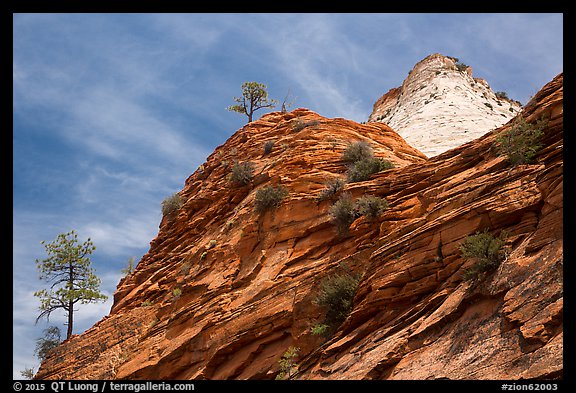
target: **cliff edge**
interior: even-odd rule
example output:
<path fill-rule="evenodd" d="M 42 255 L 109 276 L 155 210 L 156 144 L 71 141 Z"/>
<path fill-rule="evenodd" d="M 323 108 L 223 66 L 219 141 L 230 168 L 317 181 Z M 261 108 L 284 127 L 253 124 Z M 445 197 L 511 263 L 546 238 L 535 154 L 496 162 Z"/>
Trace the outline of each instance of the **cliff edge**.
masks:
<path fill-rule="evenodd" d="M 383 122 L 360 124 L 340 118 L 328 119 L 306 109 L 270 113 L 238 130 L 188 179 L 179 194 L 184 202 L 181 208 L 163 218 L 157 235 L 133 272 L 119 282 L 110 314 L 80 335 L 74 335 L 50 353 L 37 372 L 36 379 L 275 379 L 282 371 L 279 362 L 291 347 L 297 348 L 290 379 L 504 379 L 560 378 L 563 372 L 563 80 L 562 73 L 540 90 L 518 115 L 530 122 L 547 118 L 541 149 L 531 164 L 512 165 L 495 151 L 496 136 L 513 126 L 511 122 L 429 160 Z M 333 201 L 317 199 L 329 179 L 344 178 L 347 168 L 341 157 L 344 150 L 353 141 L 366 141 L 376 156 L 391 161 L 394 167 L 373 175 L 369 180 L 346 184 L 343 189 L 355 199 L 367 194 L 387 199 L 389 208 L 376 218 L 358 217 L 345 237 L 337 232 L 328 213 Z M 327 336 L 313 333 L 326 312 L 315 302 L 324 280 L 344 270 L 361 278 L 346 320 Z M 486 230 L 496 234 L 506 230 L 506 257 L 497 268 L 472 281 L 464 277 L 473 262 L 462 255 L 459 247 L 467 236 Z M 258 213 L 253 209 L 257 190 L 267 185 L 282 185 L 289 193 L 275 210 Z M 245 186 L 231 186 L 229 176 L 234 162 L 249 162 L 254 165 L 254 178 Z M 270 152 L 264 152 L 265 142 L 274 142 Z"/>

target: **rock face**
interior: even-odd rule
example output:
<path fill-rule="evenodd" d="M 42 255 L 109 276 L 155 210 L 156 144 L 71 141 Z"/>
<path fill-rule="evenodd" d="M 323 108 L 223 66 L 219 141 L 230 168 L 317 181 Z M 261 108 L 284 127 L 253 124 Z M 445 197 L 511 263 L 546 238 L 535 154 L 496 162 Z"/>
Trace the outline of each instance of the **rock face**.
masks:
<path fill-rule="evenodd" d="M 457 59 L 439 54 L 432 54 L 416 64 L 400 87 L 394 88 L 377 100 L 368 121 L 373 122 L 384 122 L 400 134 L 408 143 L 421 151 L 429 157 L 434 156 L 479 137 L 489 131 L 502 125 L 515 116 L 521 109 L 520 104 L 501 95 L 496 95 L 485 80 L 472 77 L 472 68 L 457 61 Z"/>
<path fill-rule="evenodd" d="M 111 313 L 85 332 L 70 338 L 50 353 L 35 377 L 39 379 L 275 379 L 280 371 L 279 361 L 290 346 L 299 348 L 292 379 L 514 379 L 562 377 L 563 367 L 563 139 L 562 74 L 541 90 L 519 115 L 532 122 L 544 116 L 549 119 L 544 131 L 543 146 L 533 163 L 513 166 L 494 150 L 495 136 L 512 126 L 511 122 L 475 140 L 428 160 L 385 124 L 377 122 L 362 125 L 341 118 L 328 119 L 306 109 L 268 114 L 240 129 L 188 178 L 180 194 L 185 203 L 179 210 L 163 218 L 158 234 L 134 271 L 119 283 Z M 326 180 L 345 176 L 342 153 L 349 143 L 362 140 L 370 143 L 376 155 L 395 163 L 395 167 L 371 176 L 369 180 L 345 185 L 352 198 L 373 194 L 387 199 L 389 206 L 377 219 L 357 218 L 347 236 L 339 236 L 327 213 L 333 201 L 317 201 Z M 344 270 L 362 274 L 349 316 L 329 337 L 311 333 L 322 319 L 325 311 L 314 302 L 324 279 Z M 463 258 L 458 247 L 466 236 L 486 229 L 495 234 L 507 230 L 507 256 L 497 269 L 470 281 L 462 277 L 474 261 Z M 260 214 L 253 211 L 256 190 L 267 185 L 282 185 L 290 192 L 277 209 Z M 254 163 L 254 179 L 247 186 L 232 186 L 228 178 L 234 161 Z M 275 141 L 270 154 L 264 154 L 264 143 Z"/>

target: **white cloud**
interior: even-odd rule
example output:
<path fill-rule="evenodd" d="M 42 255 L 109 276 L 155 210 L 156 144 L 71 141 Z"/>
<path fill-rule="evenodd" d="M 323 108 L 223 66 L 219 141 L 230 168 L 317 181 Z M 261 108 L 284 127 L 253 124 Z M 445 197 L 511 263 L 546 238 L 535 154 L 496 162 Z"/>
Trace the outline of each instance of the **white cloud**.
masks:
<path fill-rule="evenodd" d="M 188 138 L 184 138 L 185 132 L 174 128 L 167 120 L 159 118 L 154 112 L 143 107 L 133 97 L 126 97 L 112 89 L 99 88 L 90 90 L 85 97 L 74 104 L 70 98 L 68 109 L 72 117 L 71 122 L 66 127 L 67 137 L 74 140 L 93 152 L 116 160 L 134 164 L 145 164 L 149 162 L 150 156 L 162 157 L 166 160 L 173 162 L 181 162 L 191 156 L 201 156 L 206 154 L 206 150 L 190 142 Z"/>
<path fill-rule="evenodd" d="M 82 81 L 58 80 L 50 75 L 61 71 L 53 71 L 59 65 L 45 66 L 40 69 L 34 67 L 30 73 L 42 73 L 47 76 L 38 82 L 21 76 L 14 83 L 14 90 L 17 97 L 15 101 L 16 111 L 28 110 L 35 107 L 43 108 L 61 116 L 48 118 L 52 123 L 53 129 L 88 152 L 117 160 L 134 164 L 148 163 L 150 155 L 162 157 L 168 161 L 181 162 L 188 157 L 201 157 L 207 155 L 208 150 L 190 140 L 190 133 L 173 126 L 169 119 L 161 118 L 158 112 L 146 106 L 144 98 L 132 96 L 111 85 L 80 85 Z M 16 64 L 15 69 L 23 68 Z M 17 71 L 22 75 L 26 72 Z"/>
<path fill-rule="evenodd" d="M 98 251 L 106 255 L 113 256 L 129 255 L 136 250 L 146 248 L 151 240 L 156 236 L 158 229 L 159 219 L 156 214 L 144 214 L 138 215 L 134 215 L 118 220 L 109 220 L 108 217 L 103 217 L 100 221 L 96 218 L 79 226 L 78 232 L 91 239 L 97 247 Z"/>
<path fill-rule="evenodd" d="M 274 56 L 272 60 L 281 73 L 298 85 L 293 89 L 299 91 L 310 101 L 312 109 L 326 116 L 335 116 L 361 119 L 366 116 L 366 109 L 359 106 L 358 92 L 348 82 L 351 75 L 361 72 L 361 68 L 358 63 L 358 52 L 356 47 L 339 28 L 332 18 L 324 14 L 292 14 L 272 17 L 270 21 L 263 20 L 257 25 L 259 30 L 251 34 L 268 51 Z M 250 29 L 257 30 L 253 23 Z"/>

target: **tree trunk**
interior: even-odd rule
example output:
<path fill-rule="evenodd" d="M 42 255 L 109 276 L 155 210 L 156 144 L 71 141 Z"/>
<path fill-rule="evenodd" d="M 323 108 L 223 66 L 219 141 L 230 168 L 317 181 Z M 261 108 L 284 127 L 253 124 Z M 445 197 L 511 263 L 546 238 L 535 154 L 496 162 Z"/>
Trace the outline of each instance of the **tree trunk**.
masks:
<path fill-rule="evenodd" d="M 68 318 L 67 335 L 66 339 L 69 339 L 72 334 L 73 328 L 73 314 L 74 300 L 70 299 L 68 303 Z M 69 272 L 68 283 L 70 286 L 70 288 L 73 288 L 74 282 L 74 266 L 71 260 L 70 259 L 68 266 Z"/>
<path fill-rule="evenodd" d="M 68 339 L 71 337 L 73 329 L 73 305 L 74 305 L 73 301 L 69 301 L 68 308 L 68 321 L 67 334 L 66 339 Z"/>
<path fill-rule="evenodd" d="M 249 110 L 247 111 L 249 120 L 248 121 L 249 123 L 252 122 L 254 110 L 255 102 L 255 98 L 253 94 L 252 94 L 250 98 Z"/>

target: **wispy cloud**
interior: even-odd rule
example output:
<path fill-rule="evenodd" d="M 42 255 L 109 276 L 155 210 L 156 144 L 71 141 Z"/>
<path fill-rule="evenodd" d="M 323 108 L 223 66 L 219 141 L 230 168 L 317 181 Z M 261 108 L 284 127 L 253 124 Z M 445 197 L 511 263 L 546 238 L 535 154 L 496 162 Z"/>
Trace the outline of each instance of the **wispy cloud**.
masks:
<path fill-rule="evenodd" d="M 107 66 L 101 69 L 97 68 L 88 72 L 101 74 L 102 78 L 78 76 L 80 65 L 57 62 L 44 62 L 30 63 L 26 57 L 21 57 L 17 51 L 15 55 L 14 70 L 15 111 L 19 113 L 34 107 L 51 114 L 51 118 L 43 118 L 42 121 L 52 121 L 54 130 L 92 153 L 115 159 L 147 161 L 146 156 L 160 155 L 176 162 L 181 161 L 184 156 L 202 156 L 209 151 L 191 143 L 186 137 L 186 130 L 162 113 L 162 109 L 151 104 L 156 99 L 164 106 L 165 94 L 172 92 L 176 82 L 163 79 L 160 73 L 163 69 L 156 64 L 123 56 L 121 60 L 107 62 Z M 101 58 L 115 58 L 122 54 L 109 50 L 92 55 L 96 64 Z M 127 151 L 134 151 L 133 155 L 126 155 Z M 111 78 L 105 75 L 116 75 Z"/>
<path fill-rule="evenodd" d="M 96 217 L 89 221 L 79 225 L 79 231 L 92 239 L 96 245 L 101 245 L 98 249 L 100 252 L 113 257 L 130 255 L 147 247 L 149 242 L 154 238 L 157 232 L 159 222 L 159 218 L 154 219 L 156 215 L 148 214 L 145 212 L 139 215 L 129 215 L 125 220 L 113 221 L 107 216 L 100 220 Z"/>
<path fill-rule="evenodd" d="M 251 35 L 258 41 L 264 52 L 270 55 L 270 61 L 285 79 L 285 84 L 292 84 L 292 90 L 314 110 L 326 116 L 340 116 L 352 118 L 360 118 L 365 115 L 366 110 L 360 106 L 358 94 L 349 82 L 350 75 L 361 72 L 358 62 L 359 58 L 356 45 L 353 44 L 334 21 L 327 14 L 291 14 L 261 18 L 250 25 Z"/>
<path fill-rule="evenodd" d="M 345 117 L 360 121 L 366 120 L 376 99 L 391 88 L 399 85 L 415 63 L 434 51 L 458 57 L 470 63 L 496 89 L 507 90 L 512 98 L 527 97 L 555 74 L 562 64 L 562 17 L 555 14 L 133 14 L 15 14 L 14 19 L 13 63 L 14 151 L 14 280 L 14 373 L 33 362 L 34 339 L 40 335 L 42 327 L 28 325 L 36 316 L 37 301 L 32 294 L 41 284 L 35 281 L 34 259 L 44 257 L 39 240 L 53 240 L 58 234 L 75 228 L 83 238 L 91 237 L 97 246 L 93 261 L 103 280 L 103 290 L 112 295 L 128 256 L 142 256 L 157 231 L 161 217 L 160 202 L 164 197 L 182 188 L 185 180 L 215 147 L 243 125 L 242 116 L 224 111 L 245 81 L 254 80 L 268 84 L 271 97 L 282 99 L 289 87 L 296 98 L 295 107 L 305 106 L 327 117 Z M 110 309 L 111 299 L 106 303 L 79 310 L 78 329 L 87 328 Z"/>
<path fill-rule="evenodd" d="M 84 148 L 97 154 L 132 164 L 139 164 L 149 162 L 149 156 L 159 156 L 176 163 L 183 162 L 185 158 L 202 156 L 208 153 L 207 149 L 203 149 L 190 143 L 189 139 L 184 137 L 185 132 L 176 128 L 171 124 L 170 119 L 163 119 L 153 110 L 138 104 L 134 97 L 125 97 L 118 91 L 99 88 L 94 88 L 82 99 L 67 107 L 73 118 L 65 128 L 66 136 L 77 143 L 85 145 Z"/>

